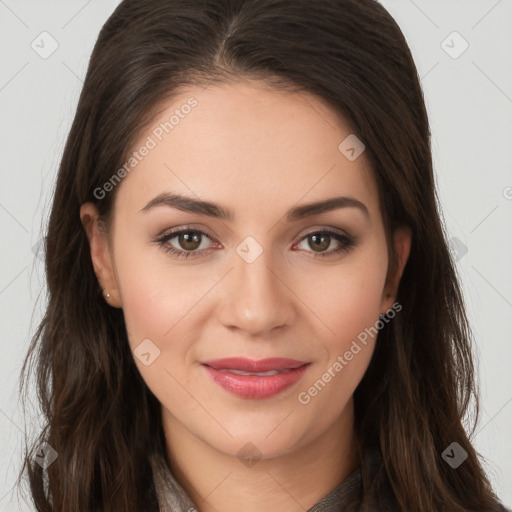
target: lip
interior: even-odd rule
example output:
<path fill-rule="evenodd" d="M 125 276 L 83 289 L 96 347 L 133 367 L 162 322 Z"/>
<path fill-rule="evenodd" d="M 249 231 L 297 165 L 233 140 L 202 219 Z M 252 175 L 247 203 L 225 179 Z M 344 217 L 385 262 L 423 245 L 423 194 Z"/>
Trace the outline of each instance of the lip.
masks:
<path fill-rule="evenodd" d="M 232 369 L 250 372 L 263 372 L 275 370 L 279 370 L 294 369 L 306 364 L 308 362 L 285 358 L 271 358 L 259 360 L 253 360 L 245 358 L 241 358 L 233 357 L 214 360 L 202 361 L 202 363 L 216 369 Z"/>
<path fill-rule="evenodd" d="M 202 366 L 213 381 L 227 391 L 237 396 L 252 399 L 259 399 L 272 397 L 282 392 L 300 380 L 311 363 L 307 362 L 284 358 L 270 358 L 257 361 L 243 358 L 227 358 L 200 362 Z M 256 372 L 260 373 L 274 371 L 281 372 L 273 375 L 243 375 L 234 373 L 228 370 L 234 370 L 246 372 Z"/>

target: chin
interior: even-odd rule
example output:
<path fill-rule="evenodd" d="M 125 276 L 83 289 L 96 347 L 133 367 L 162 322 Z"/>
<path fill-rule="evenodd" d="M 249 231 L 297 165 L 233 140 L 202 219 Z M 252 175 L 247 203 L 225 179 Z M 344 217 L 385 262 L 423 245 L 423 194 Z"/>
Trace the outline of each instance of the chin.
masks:
<path fill-rule="evenodd" d="M 295 414 L 291 414 L 289 418 L 271 421 L 262 419 L 258 421 L 254 417 L 250 418 L 233 428 L 233 423 L 226 422 L 232 426 L 229 430 L 233 437 L 228 436 L 224 431 L 222 435 L 213 437 L 211 432 L 203 432 L 203 439 L 214 448 L 228 455 L 237 457 L 241 459 L 272 459 L 285 456 L 304 446 L 314 438 L 315 434 L 312 429 L 305 428 L 305 423 L 295 418 L 292 424 L 292 419 Z"/>

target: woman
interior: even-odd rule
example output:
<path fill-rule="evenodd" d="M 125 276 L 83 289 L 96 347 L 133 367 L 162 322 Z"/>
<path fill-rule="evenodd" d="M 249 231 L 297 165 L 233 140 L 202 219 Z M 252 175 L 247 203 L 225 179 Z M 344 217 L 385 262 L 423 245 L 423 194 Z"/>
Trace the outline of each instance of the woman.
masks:
<path fill-rule="evenodd" d="M 34 338 L 24 371 L 34 362 L 46 427 L 25 458 L 32 496 L 38 511 L 216 511 L 307 510 L 502 511 L 461 421 L 475 392 L 470 332 L 461 295 L 437 210 L 427 117 L 415 66 L 400 29 L 381 5 L 372 0 L 260 0 L 124 0 L 105 24 L 96 43 L 59 171 L 46 242 L 46 266 L 49 294 L 47 312 Z"/>

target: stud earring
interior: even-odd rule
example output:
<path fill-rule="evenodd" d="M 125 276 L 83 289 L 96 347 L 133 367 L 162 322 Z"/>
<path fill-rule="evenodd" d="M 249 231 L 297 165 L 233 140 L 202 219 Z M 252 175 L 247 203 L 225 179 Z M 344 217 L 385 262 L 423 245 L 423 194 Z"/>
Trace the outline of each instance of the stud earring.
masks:
<path fill-rule="evenodd" d="M 106 294 L 103 287 L 100 287 L 100 290 L 101 292 L 107 299 L 110 298 L 110 294 L 108 291 Z"/>

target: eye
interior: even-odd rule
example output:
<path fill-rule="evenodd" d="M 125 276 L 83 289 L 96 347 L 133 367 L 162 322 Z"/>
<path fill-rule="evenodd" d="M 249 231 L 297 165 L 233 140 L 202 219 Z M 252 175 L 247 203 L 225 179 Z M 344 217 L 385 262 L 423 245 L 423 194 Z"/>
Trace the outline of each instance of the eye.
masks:
<path fill-rule="evenodd" d="M 356 245 L 356 241 L 354 238 L 342 233 L 329 229 L 324 229 L 324 230 L 312 232 L 303 237 L 298 245 L 304 242 L 311 248 L 312 248 L 314 253 L 313 257 L 325 257 L 347 252 Z M 325 252 L 332 244 L 333 240 L 337 241 L 339 245 L 335 249 Z"/>
<path fill-rule="evenodd" d="M 182 230 L 171 232 L 154 241 L 159 245 L 168 253 L 180 258 L 188 258 L 197 254 L 207 251 L 206 247 L 201 247 L 204 239 L 211 239 L 207 234 L 200 230 L 190 229 L 182 229 Z M 174 244 L 170 242 L 175 239 Z"/>

